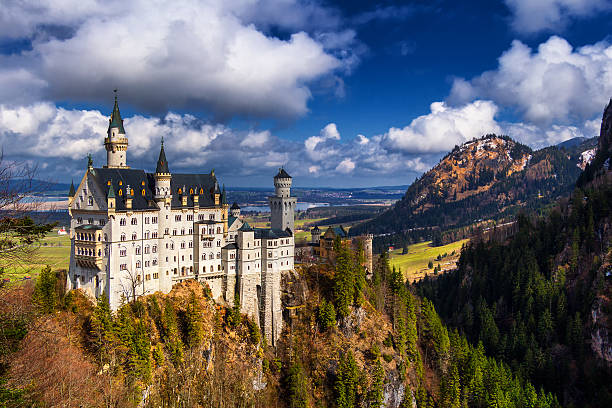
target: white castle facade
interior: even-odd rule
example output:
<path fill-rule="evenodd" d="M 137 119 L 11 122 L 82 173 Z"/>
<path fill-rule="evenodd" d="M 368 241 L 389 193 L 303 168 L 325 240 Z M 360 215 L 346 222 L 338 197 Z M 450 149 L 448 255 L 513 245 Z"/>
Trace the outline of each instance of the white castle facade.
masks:
<path fill-rule="evenodd" d="M 296 199 L 290 196 L 291 178 L 282 168 L 274 178 L 275 195 L 270 197 L 271 229 L 254 229 L 240 218 L 240 209 L 235 202 L 230 209 L 226 199 L 225 189 L 220 189 L 214 171 L 207 174 L 176 174 L 170 172 L 162 142 L 155 174 L 127 167 L 127 151 L 128 143 L 116 98 L 104 144 L 107 151 L 107 166 L 95 169 L 90 158 L 87 170 L 77 188 L 71 187 L 69 202 L 71 249 L 68 283 L 68 289 L 80 289 L 97 298 L 105 294 L 113 311 L 135 297 L 156 292 L 168 293 L 174 284 L 189 279 L 207 283 L 215 300 L 232 305 L 236 296 L 240 298 L 241 311 L 257 321 L 268 341 L 274 344 L 282 331 L 281 272 L 294 269 L 294 215 Z"/>

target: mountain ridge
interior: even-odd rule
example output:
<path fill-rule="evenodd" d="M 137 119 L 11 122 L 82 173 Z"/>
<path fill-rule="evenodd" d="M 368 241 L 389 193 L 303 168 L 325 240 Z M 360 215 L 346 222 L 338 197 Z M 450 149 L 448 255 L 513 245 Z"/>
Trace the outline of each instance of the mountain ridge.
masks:
<path fill-rule="evenodd" d="M 372 220 L 351 228 L 351 233 L 356 234 L 367 232 L 377 234 L 397 233 L 413 228 L 439 225 L 441 229 L 463 226 L 484 218 L 505 218 L 516 213 L 522 208 L 542 208 L 569 192 L 580 175 L 584 161 L 590 159 L 582 154 L 596 146 L 597 138 L 587 139 L 576 145 L 563 147 L 551 146 L 535 150 L 508 137 L 489 134 L 457 146 L 441 159 L 439 163 L 414 181 L 401 199 L 391 208 Z"/>

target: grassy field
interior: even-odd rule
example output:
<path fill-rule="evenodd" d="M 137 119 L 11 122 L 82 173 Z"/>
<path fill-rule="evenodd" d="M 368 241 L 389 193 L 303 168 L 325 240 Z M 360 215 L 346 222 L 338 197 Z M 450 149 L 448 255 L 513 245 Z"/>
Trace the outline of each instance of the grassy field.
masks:
<path fill-rule="evenodd" d="M 454 242 L 444 246 L 436 247 L 431 247 L 431 241 L 415 244 L 407 247 L 409 253 L 402 255 L 402 248 L 393 250 L 390 254 L 390 260 L 391 266 L 401 269 L 405 278 L 411 282 L 419 280 L 428 274 L 433 274 L 433 269 L 428 269 L 428 263 L 432 260 L 434 267 L 440 264 L 442 272 L 454 268 L 459 257 L 462 246 L 470 240 L 466 239 L 460 241 Z M 438 255 L 443 256 L 446 252 L 447 256 L 437 261 Z"/>
<path fill-rule="evenodd" d="M 328 218 L 306 218 L 302 219 L 295 219 L 295 228 L 296 232 L 295 236 L 296 240 L 305 240 L 309 241 L 311 239 L 310 228 L 317 223 L 327 219 Z M 244 218 L 252 227 L 257 228 L 270 228 L 270 224 L 269 220 L 270 214 L 265 215 L 249 216 Z"/>
<path fill-rule="evenodd" d="M 8 278 L 12 281 L 18 281 L 28 276 L 32 278 L 36 277 L 44 266 L 49 265 L 53 269 L 68 269 L 70 253 L 70 239 L 68 235 L 58 235 L 55 230 L 44 238 L 39 249 L 33 254 L 32 258 L 22 264 L 13 266 L 6 268 L 2 278 L 4 279 Z"/>

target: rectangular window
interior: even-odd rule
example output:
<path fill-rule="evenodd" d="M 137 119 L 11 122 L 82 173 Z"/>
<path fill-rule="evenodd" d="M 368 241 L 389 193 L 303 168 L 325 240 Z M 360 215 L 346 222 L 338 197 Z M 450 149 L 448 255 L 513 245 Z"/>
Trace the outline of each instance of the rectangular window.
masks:
<path fill-rule="evenodd" d="M 149 224 L 150 220 L 150 219 L 149 217 L 145 217 L 144 222 L 145 224 Z"/>
<path fill-rule="evenodd" d="M 192 214 L 188 214 L 187 217 L 187 221 L 193 221 L 193 216 Z"/>
<path fill-rule="evenodd" d="M 159 217 L 152 217 L 152 222 L 153 224 L 157 224 L 158 218 Z"/>
<path fill-rule="evenodd" d="M 153 279 L 158 279 L 159 278 L 159 274 L 158 273 L 154 273 L 153 275 Z"/>
<path fill-rule="evenodd" d="M 93 224 L 94 222 L 93 218 L 89 218 L 88 220 L 88 224 Z"/>
<path fill-rule="evenodd" d="M 120 270 L 127 270 L 127 264 L 120 264 Z"/>
<path fill-rule="evenodd" d="M 120 256 L 123 257 L 127 256 L 127 252 L 126 249 L 120 249 Z"/>

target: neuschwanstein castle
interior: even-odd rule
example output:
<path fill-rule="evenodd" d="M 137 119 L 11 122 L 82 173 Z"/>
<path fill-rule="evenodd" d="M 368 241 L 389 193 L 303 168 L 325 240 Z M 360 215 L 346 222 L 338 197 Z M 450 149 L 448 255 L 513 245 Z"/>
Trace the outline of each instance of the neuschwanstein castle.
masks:
<path fill-rule="evenodd" d="M 127 167 L 128 141 L 116 99 L 104 144 L 107 151 L 107 164 L 101 168 L 94 168 L 90 157 L 87 170 L 77 188 L 71 187 L 69 198 L 69 211 L 71 218 L 71 252 L 68 285 L 70 289 L 79 288 L 96 297 L 105 294 L 113 310 L 134 297 L 159 291 L 167 293 L 175 283 L 190 279 L 206 282 L 212 291 L 213 298 L 232 305 L 237 293 L 242 311 L 259 323 L 266 338 L 274 344 L 282 329 L 282 312 L 280 290 L 281 272 L 294 269 L 294 215 L 296 198 L 290 196 L 292 179 L 283 168 L 274 178 L 275 195 L 270 197 L 271 229 L 254 229 L 240 218 L 240 209 L 236 203 L 230 207 L 213 171 L 206 174 L 181 174 L 171 173 L 162 142 L 155 172 L 151 173 Z"/>

